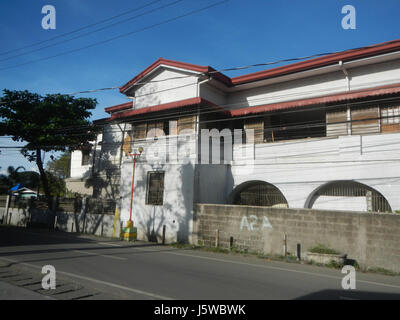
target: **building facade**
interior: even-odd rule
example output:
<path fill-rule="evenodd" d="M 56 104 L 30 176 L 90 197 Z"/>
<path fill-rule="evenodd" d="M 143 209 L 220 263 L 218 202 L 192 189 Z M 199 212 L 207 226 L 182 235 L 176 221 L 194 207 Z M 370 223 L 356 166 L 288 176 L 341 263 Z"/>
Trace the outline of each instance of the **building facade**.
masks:
<path fill-rule="evenodd" d="M 400 39 L 360 49 L 346 51 L 263 71 L 230 78 L 212 68 L 164 59 L 159 59 L 119 89 L 131 101 L 105 109 L 111 116 L 98 122 L 103 129 L 90 152 L 77 151 L 72 154 L 71 177 L 85 182 L 96 196 L 113 197 L 120 200 L 121 218 L 125 223 L 131 215 L 140 239 L 158 239 L 165 225 L 167 241 L 192 241 L 193 207 L 194 203 L 238 204 L 296 208 L 307 208 L 388 212 L 400 211 Z M 140 146 L 144 152 L 136 159 L 134 181 L 132 193 L 133 154 Z"/>

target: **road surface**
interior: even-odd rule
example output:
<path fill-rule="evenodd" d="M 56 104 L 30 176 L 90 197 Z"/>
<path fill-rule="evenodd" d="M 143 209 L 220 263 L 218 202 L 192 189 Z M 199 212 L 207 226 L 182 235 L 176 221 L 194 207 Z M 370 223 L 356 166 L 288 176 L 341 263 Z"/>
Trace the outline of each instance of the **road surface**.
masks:
<path fill-rule="evenodd" d="M 340 270 L 299 264 L 264 260 L 255 257 L 182 249 L 142 242 L 130 243 L 116 240 L 65 233 L 40 230 L 0 226 L 0 293 L 2 281 L 12 284 L 59 299 L 184 299 L 207 300 L 222 299 L 226 300 L 269 299 L 400 299 L 400 277 L 387 276 L 375 274 L 356 273 L 356 290 L 342 290 L 341 285 L 343 275 Z M 55 291 L 41 289 L 42 268 L 45 264 L 55 266 L 58 286 Z"/>

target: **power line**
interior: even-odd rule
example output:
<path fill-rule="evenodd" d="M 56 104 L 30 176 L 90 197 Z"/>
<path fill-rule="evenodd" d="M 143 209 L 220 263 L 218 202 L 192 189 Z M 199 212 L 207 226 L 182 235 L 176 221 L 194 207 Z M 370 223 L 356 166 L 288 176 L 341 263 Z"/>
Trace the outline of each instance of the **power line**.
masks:
<path fill-rule="evenodd" d="M 80 51 L 89 48 L 103 44 L 125 37 L 138 33 L 154 28 L 158 26 L 166 24 L 200 12 L 211 8 L 231 0 L 223 0 L 201 8 L 199 9 L 193 10 L 181 15 L 176 16 L 172 18 L 141 28 L 134 31 L 129 32 L 125 33 L 119 35 L 102 41 L 96 42 L 86 46 L 59 53 L 59 54 L 54 55 L 38 59 L 15 65 L 3 68 L 0 68 L 0 70 L 6 70 L 34 63 L 51 59 L 57 57 L 63 56 L 71 53 Z"/>
<path fill-rule="evenodd" d="M 134 123 L 146 121 L 154 121 L 174 118 L 174 116 L 186 116 L 197 115 L 197 111 L 189 110 L 179 110 L 174 112 L 169 112 L 167 116 L 159 116 L 159 115 L 142 118 L 136 121 L 128 118 L 114 120 L 115 123 L 122 123 L 127 122 Z M 258 98 L 249 100 L 248 99 L 231 104 L 223 104 L 218 106 L 225 108 L 222 110 L 216 109 L 213 107 L 202 107 L 201 114 L 221 113 L 221 111 L 240 110 L 234 106 L 242 106 L 246 104 L 267 102 L 271 98 Z M 323 109 L 325 110 L 345 106 L 369 104 L 373 102 L 380 102 L 391 101 L 397 98 L 393 97 L 389 97 L 389 98 L 370 100 L 364 101 L 348 102 L 328 106 L 312 107 L 312 110 L 319 110 Z M 270 115 L 298 112 L 303 112 L 305 108 L 295 108 L 297 109 L 286 111 L 288 110 L 283 110 L 272 112 L 264 112 Z M 221 119 L 208 121 L 208 122 L 229 120 L 236 119 L 256 118 L 260 116 L 259 114 L 245 116 Z M 279 96 L 275 96 L 272 98 L 286 98 L 299 94 L 295 93 L 296 94 L 287 94 Z M 72 126 L 64 129 L 91 128 L 85 125 L 86 126 Z M 310 93 L 326 92 L 326 90 L 323 89 L 319 90 L 314 90 L 307 92 Z M 173 88 L 159 91 L 163 91 L 173 90 L 180 87 L 175 87 Z M 377 84 L 377 82 L 371 82 L 367 85 L 372 85 Z M 102 125 L 91 124 L 95 127 L 99 127 Z M 158 92 L 147 94 L 151 95 Z"/>
<path fill-rule="evenodd" d="M 151 2 L 142 6 L 134 8 L 116 15 L 85 26 L 78 28 L 73 30 L 53 37 L 42 41 L 38 42 L 25 46 L 0 53 L 0 55 L 6 55 L 10 53 L 18 51 L 45 43 L 59 38 L 67 36 L 92 27 L 115 19 L 128 14 L 139 10 L 152 5 L 161 1 L 163 0 L 154 0 L 156 1 L 151 1 Z"/>
<path fill-rule="evenodd" d="M 166 115 L 162 116 L 158 115 L 149 116 L 134 120 L 127 118 L 114 120 L 111 124 L 114 123 L 118 124 L 128 122 L 126 123 L 132 124 L 141 123 L 145 121 L 158 121 L 176 118 L 177 116 L 188 117 L 197 115 L 197 110 L 178 110 L 180 111 L 170 112 Z M 327 105 L 315 107 L 308 106 L 307 111 L 327 110 L 350 106 L 359 106 L 368 105 L 375 102 L 385 103 L 386 102 L 391 102 L 398 99 L 398 97 L 390 97 L 386 98 L 371 99 L 364 101 L 358 101 L 338 103 L 326 106 Z M 271 111 L 259 114 L 255 114 L 243 116 L 230 117 L 201 121 L 199 121 L 200 124 L 218 122 L 258 118 L 263 114 L 271 115 L 279 115 L 291 113 L 304 112 L 306 108 L 298 108 L 294 109 L 288 109 Z M 200 114 L 203 115 L 215 113 L 222 113 L 221 110 L 217 110 L 213 107 L 208 107 L 200 109 Z M 65 130 L 72 129 L 70 130 L 89 129 L 95 127 L 101 128 L 103 125 L 93 124 L 92 127 L 88 126 L 72 126 L 61 130 Z M 221 105 L 226 108 L 222 110 L 225 111 L 233 110 L 235 106 L 254 101 L 245 100 L 234 104 Z M 261 99 L 257 99 L 258 102 L 262 101 Z M 197 123 L 195 120 L 190 123 Z M 119 130 L 114 130 L 118 132 Z"/>
<path fill-rule="evenodd" d="M 62 44 L 93 34 L 98 32 L 115 26 L 135 19 L 155 12 L 162 9 L 169 7 L 185 0 L 177 0 L 175 1 L 167 4 L 154 9 L 149 10 L 145 12 L 123 20 L 114 23 L 100 28 L 68 39 L 64 40 L 36 49 L 30 51 L 24 52 L 20 54 L 5 58 L 1 59 L 0 58 L 0 62 L 6 61 L 12 59 L 29 54 L 35 52 L 39 51 Z"/>
<path fill-rule="evenodd" d="M 203 76 L 207 76 L 218 73 L 226 72 L 243 70 L 252 68 L 257 67 L 265 66 L 269 66 L 283 63 L 299 61 L 340 53 L 344 51 L 333 51 L 335 52 L 329 52 L 319 53 L 307 56 L 276 60 L 268 62 L 254 64 L 245 66 L 233 67 L 225 68 L 204 73 L 199 74 Z M 187 75 L 185 76 L 180 76 L 167 78 L 159 80 L 147 81 L 139 81 L 131 86 L 137 86 L 145 84 L 155 83 L 173 80 L 186 78 L 193 77 L 192 75 Z M 375 45 L 360 47 L 349 49 L 345 51 L 355 51 L 365 49 L 378 47 L 387 45 L 393 43 L 397 43 L 399 40 L 394 40 L 386 43 Z M 119 89 L 123 86 L 119 86 L 106 89 L 106 90 Z M 75 94 L 86 93 L 87 91 L 80 91 L 73 93 Z M 94 89 L 89 92 L 95 92 L 98 90 Z M 105 89 L 97 89 L 100 91 Z"/>
<path fill-rule="evenodd" d="M 335 109 L 343 107 L 360 106 L 377 102 L 393 101 L 395 99 L 393 98 L 378 99 L 361 102 L 356 101 L 354 102 L 348 102 L 327 106 L 320 106 L 316 108 L 308 109 L 306 111 L 311 111 Z M 134 125 L 137 123 L 143 123 L 143 121 L 157 121 L 169 119 L 173 119 L 179 116 L 187 117 L 196 115 L 198 112 L 188 111 L 178 112 L 161 117 L 149 117 L 134 121 L 127 119 L 119 123 L 129 122 L 127 123 Z M 89 126 L 72 126 L 59 129 L 54 129 L 54 135 L 58 132 L 64 133 L 67 132 L 72 132 L 71 136 L 83 136 L 88 133 L 73 133 L 80 130 L 94 131 L 103 127 L 102 125 L 93 124 Z M 259 114 L 254 115 L 249 115 L 240 117 L 215 119 L 199 121 L 185 121 L 180 124 L 196 124 L 197 122 L 200 124 L 207 124 L 217 122 L 223 122 L 235 120 L 241 120 L 259 118 Z M 276 115 L 290 114 L 300 112 L 305 112 L 304 108 L 300 108 L 296 109 L 293 109 L 270 112 L 267 114 L 271 116 Z M 215 108 L 210 107 L 208 110 L 200 114 L 215 113 Z M 349 123 L 355 120 L 341 122 L 329 123 L 329 125 Z M 315 119 L 314 121 L 300 122 L 301 125 L 311 124 L 315 124 Z M 117 132 L 122 132 L 118 129 L 114 129 L 105 131 L 108 133 Z M 375 120 L 398 117 L 398 116 L 391 117 L 383 117 L 375 118 Z M 299 124 L 299 122 L 291 123 L 292 129 L 296 129 L 295 125 Z M 316 126 L 326 125 L 326 122 L 322 122 Z M 288 124 L 284 124 L 280 127 L 288 127 Z M 271 130 L 271 127 L 264 130 L 268 131 Z"/>

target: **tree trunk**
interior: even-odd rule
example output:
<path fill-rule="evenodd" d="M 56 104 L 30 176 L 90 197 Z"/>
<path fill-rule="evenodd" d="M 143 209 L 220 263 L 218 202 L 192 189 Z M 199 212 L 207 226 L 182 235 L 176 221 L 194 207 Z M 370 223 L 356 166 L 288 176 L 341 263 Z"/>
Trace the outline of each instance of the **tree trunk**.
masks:
<path fill-rule="evenodd" d="M 36 151 L 36 161 L 40 174 L 41 182 L 42 182 L 45 194 L 46 200 L 48 204 L 49 209 L 51 208 L 52 204 L 49 186 L 47 177 L 45 171 L 43 167 L 43 163 L 41 157 L 41 151 L 42 150 L 38 149 Z"/>

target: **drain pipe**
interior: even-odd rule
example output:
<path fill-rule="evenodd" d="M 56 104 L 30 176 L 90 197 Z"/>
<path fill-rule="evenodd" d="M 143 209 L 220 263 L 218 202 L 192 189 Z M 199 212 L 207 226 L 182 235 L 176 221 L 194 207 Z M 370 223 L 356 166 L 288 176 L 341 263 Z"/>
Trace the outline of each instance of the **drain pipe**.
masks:
<path fill-rule="evenodd" d="M 197 97 L 200 98 L 201 98 L 200 90 L 200 86 L 205 83 L 211 80 L 212 79 L 209 75 L 207 78 L 203 80 L 198 82 L 197 85 Z M 199 106 L 197 109 L 197 115 L 196 128 L 196 132 L 199 133 L 199 115 L 200 117 Z"/>
<path fill-rule="evenodd" d="M 339 65 L 346 78 L 347 84 L 347 91 L 349 92 L 351 88 L 350 87 L 350 76 L 348 71 L 344 65 L 343 60 L 339 61 Z M 347 134 L 350 135 L 352 134 L 351 117 L 351 112 L 350 107 L 351 106 L 347 105 Z"/>
<path fill-rule="evenodd" d="M 345 66 L 344 65 L 343 61 L 339 61 L 339 65 L 344 74 L 345 74 L 347 83 L 347 91 L 350 91 L 350 78 L 349 73 Z"/>
<path fill-rule="evenodd" d="M 200 136 L 200 107 L 198 104 L 197 108 L 196 121 L 196 125 L 195 132 L 197 135 L 196 149 L 196 153 L 197 161 L 200 162 L 200 154 L 199 150 Z M 209 76 L 207 76 L 207 78 L 201 81 L 198 81 L 197 86 L 197 97 L 200 98 L 201 98 L 200 90 L 200 86 L 205 83 L 211 80 L 212 78 Z"/>

